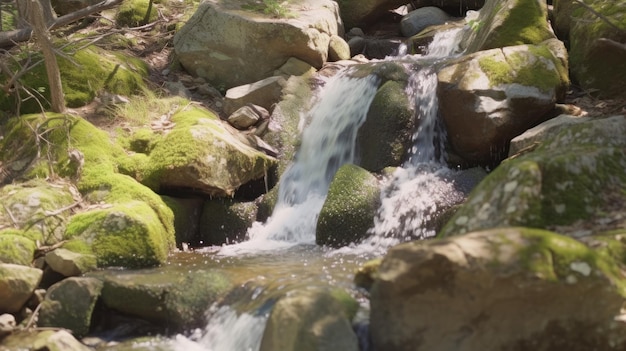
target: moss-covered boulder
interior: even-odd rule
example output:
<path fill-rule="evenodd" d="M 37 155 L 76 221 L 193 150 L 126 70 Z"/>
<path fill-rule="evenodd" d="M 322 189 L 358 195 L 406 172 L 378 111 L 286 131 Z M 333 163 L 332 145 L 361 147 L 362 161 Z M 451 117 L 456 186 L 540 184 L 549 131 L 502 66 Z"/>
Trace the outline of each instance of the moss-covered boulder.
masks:
<path fill-rule="evenodd" d="M 561 130 L 556 136 L 542 140 L 535 150 L 504 162 L 477 186 L 463 205 L 440 232 L 439 236 L 457 235 L 476 230 L 506 226 L 525 226 L 543 228 L 559 228 L 560 233 L 575 235 L 583 228 L 590 234 L 594 231 L 595 223 L 614 222 L 614 218 L 625 210 L 626 198 L 626 157 L 625 148 L 626 116 L 616 116 L 608 118 L 588 118 L 586 122 L 577 123 Z"/>
<path fill-rule="evenodd" d="M 464 56 L 447 64 L 438 73 L 438 84 L 439 110 L 447 130 L 448 139 L 455 153 L 471 164 L 494 165 L 506 157 L 509 140 L 544 120 L 547 113 L 552 110 L 556 102 L 561 100 L 569 84 L 567 72 L 567 63 L 561 56 L 565 50 L 561 42 L 554 40 L 537 45 L 510 46 L 499 49 L 487 50 Z"/>
<path fill-rule="evenodd" d="M 118 266 L 134 268 L 155 266 L 165 262 L 168 253 L 173 244 L 171 234 L 165 230 L 155 211 L 147 203 L 140 201 L 129 201 L 81 213 L 73 216 L 68 224 L 65 237 L 69 239 L 80 239 L 89 244 L 91 250 L 96 256 L 97 262 L 99 267 Z"/>
<path fill-rule="evenodd" d="M 371 172 L 378 172 L 388 166 L 400 166 L 404 160 L 413 143 L 412 137 L 415 127 L 413 105 L 406 93 L 406 81 L 389 81 L 383 84 L 378 90 L 369 108 L 366 120 L 359 129 L 357 135 L 356 148 L 360 154 L 358 165 Z"/>
<path fill-rule="evenodd" d="M 31 296 L 41 281 L 43 273 L 40 269 L 20 265 L 0 263 L 0 314 L 7 313 L 14 313 L 20 311 L 21 309 Z"/>
<path fill-rule="evenodd" d="M 254 202 L 241 202 L 230 199 L 213 199 L 205 201 L 200 221 L 199 232 L 199 240 L 204 245 L 219 245 L 240 242 L 246 238 L 247 229 L 253 224 L 256 218 L 257 207 Z"/>
<path fill-rule="evenodd" d="M 358 341 L 351 325 L 352 316 L 347 312 L 346 304 L 354 306 L 357 302 L 345 293 L 339 295 L 324 289 L 305 289 L 292 291 L 280 299 L 274 306 L 267 322 L 259 350 L 264 351 L 280 350 L 291 351 L 336 350 L 359 351 Z"/>
<path fill-rule="evenodd" d="M 39 313 L 38 324 L 39 327 L 45 327 L 64 328 L 72 331 L 73 335 L 81 337 L 88 333 L 92 324 L 92 318 L 96 304 L 100 296 L 103 284 L 99 279 L 84 277 L 79 278 L 78 277 L 65 279 L 50 287 L 47 291 L 45 300 L 41 304 L 41 309 Z"/>
<path fill-rule="evenodd" d="M 174 215 L 174 223 L 177 247 L 182 248 L 184 244 L 197 244 L 199 231 L 200 219 L 202 212 L 204 201 L 202 198 L 179 198 L 166 196 L 162 196 L 163 200 L 172 211 Z"/>
<path fill-rule="evenodd" d="M 47 265 L 54 271 L 66 277 L 80 276 L 87 272 L 97 269 L 97 261 L 95 255 L 74 252 L 64 248 L 57 248 L 45 254 L 44 258 Z"/>
<path fill-rule="evenodd" d="M 360 167 L 350 164 L 340 167 L 332 181 L 325 201 L 319 215 L 316 230 L 316 243 L 320 245 L 327 245 L 333 247 L 339 247 L 358 242 L 366 237 L 368 229 L 373 226 L 375 214 L 380 202 L 380 191 L 376 177 Z"/>
<path fill-rule="evenodd" d="M 626 81 L 626 34 L 626 4 L 622 1 L 600 0 L 584 1 L 593 11 L 575 2 L 571 11 L 571 27 L 569 35 L 571 70 L 573 79 L 583 88 L 587 90 L 597 90 L 599 95 L 606 98 L 626 98 L 625 80 Z M 604 18 L 600 18 L 596 13 L 600 14 Z"/>
<path fill-rule="evenodd" d="M 15 228 L 11 233 L 32 240 L 38 240 L 42 244 L 54 244 L 62 240 L 67 220 L 71 214 L 70 210 L 75 201 L 72 191 L 76 192 L 70 183 L 62 182 L 48 182 L 42 179 L 35 179 L 21 183 L 14 183 L 0 188 L 0 201 L 3 205 L 0 209 L 0 227 Z"/>
<path fill-rule="evenodd" d="M 154 189 L 174 189 L 191 190 L 213 196 L 230 196 L 242 185 L 252 180 L 262 178 L 275 163 L 275 159 L 255 149 L 245 137 L 232 129 L 212 112 L 196 107 L 190 107 L 172 116 L 172 120 L 176 125 L 155 147 L 151 152 L 149 165 L 144 182 Z"/>
<path fill-rule="evenodd" d="M 189 330 L 196 327 L 204 326 L 206 310 L 232 287 L 228 279 L 219 272 L 202 270 L 181 272 L 173 270 L 155 270 L 138 272 L 104 272 L 93 275 L 104 281 L 102 300 L 105 306 L 127 315 L 141 318 L 156 324 L 171 331 Z"/>
<path fill-rule="evenodd" d="M 71 333 L 66 330 L 56 330 L 31 328 L 27 330 L 23 330 L 12 334 L 3 339 L 0 344 L 0 348 L 4 348 L 10 350 L 23 350 L 27 351 L 36 350 L 63 351 L 91 351 L 92 349 L 75 339 Z"/>
<path fill-rule="evenodd" d="M 407 350 L 419 345 L 427 350 L 473 349 L 510 350 L 561 350 L 620 349 L 626 347 L 625 324 L 617 319 L 626 296 L 625 282 L 619 265 L 609 257 L 571 238 L 547 231 L 517 227 L 493 229 L 447 239 L 407 243 L 392 248 L 384 258 L 371 291 L 371 332 L 373 347 L 378 350 Z"/>
<path fill-rule="evenodd" d="M 37 247 L 35 240 L 24 235 L 23 231 L 12 229 L 5 229 L 0 231 L 0 263 L 6 263 L 22 265 L 30 265 L 34 258 L 34 254 Z M 32 234 L 36 236 L 40 234 Z"/>
<path fill-rule="evenodd" d="M 130 95 L 145 87 L 144 79 L 148 74 L 148 67 L 143 61 L 118 53 L 111 53 L 95 46 L 89 46 L 76 51 L 76 46 L 70 45 L 63 49 L 68 58 L 59 55 L 58 62 L 66 104 L 70 107 L 77 107 L 85 105 L 93 100 L 96 95 L 105 91 L 113 94 Z M 34 113 L 49 108 L 50 92 L 44 64 L 40 64 L 25 73 L 21 79 L 21 84 L 37 91 L 41 96 L 37 99 L 30 99 L 20 102 L 20 113 Z M 0 110 L 14 111 L 16 105 L 16 99 L 24 99 L 24 96 L 0 94 Z M 32 61 L 43 58 L 40 53 L 36 53 Z M 0 82 L 6 78 L 0 73 Z"/>
<path fill-rule="evenodd" d="M 535 0 L 487 0 L 481 9 L 478 17 L 469 24 L 472 30 L 467 31 L 461 45 L 469 53 L 492 49 L 527 44 L 538 44 L 546 40 L 555 38 L 548 20 L 547 5 L 545 1 Z"/>

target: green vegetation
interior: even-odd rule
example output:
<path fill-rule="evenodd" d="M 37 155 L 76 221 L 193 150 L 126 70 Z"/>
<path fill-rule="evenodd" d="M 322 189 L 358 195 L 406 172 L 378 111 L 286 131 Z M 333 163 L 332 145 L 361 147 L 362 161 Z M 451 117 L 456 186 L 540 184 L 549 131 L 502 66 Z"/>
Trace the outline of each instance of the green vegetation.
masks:
<path fill-rule="evenodd" d="M 291 0 L 282 1 L 278 0 L 262 0 L 262 4 L 257 0 L 256 1 L 242 5 L 242 8 L 249 11 L 260 12 L 273 17 L 278 18 L 291 18 L 295 16 L 294 14 L 289 11 L 288 5 Z"/>

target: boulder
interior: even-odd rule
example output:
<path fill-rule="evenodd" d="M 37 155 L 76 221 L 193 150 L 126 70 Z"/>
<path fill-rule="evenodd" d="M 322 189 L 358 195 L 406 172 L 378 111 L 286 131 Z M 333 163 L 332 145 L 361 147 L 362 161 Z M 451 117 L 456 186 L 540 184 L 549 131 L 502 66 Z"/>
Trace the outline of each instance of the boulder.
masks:
<path fill-rule="evenodd" d="M 552 24 L 555 32 L 559 39 L 565 41 L 569 41 L 569 37 L 572 21 L 574 9 L 577 7 L 575 0 L 553 0 L 552 20 Z M 581 12 L 579 10 L 579 15 Z"/>
<path fill-rule="evenodd" d="M 467 31 L 461 44 L 467 54 L 496 48 L 526 44 L 539 44 L 549 39 L 555 39 L 554 34 L 548 22 L 548 14 L 546 2 L 539 0 L 486 0 L 477 18 L 470 23 L 471 30 Z"/>
<path fill-rule="evenodd" d="M 279 300 L 274 306 L 269 316 L 261 342 L 260 351 L 282 350 L 287 351 L 329 351 L 333 350 L 352 351 L 358 351 L 359 347 L 356 335 L 352 329 L 351 322 L 352 317 L 346 310 L 345 304 L 340 301 L 331 291 L 319 289 L 305 289 L 293 291 Z M 354 307 L 357 302 L 348 296 L 349 303 Z"/>
<path fill-rule="evenodd" d="M 119 204 L 110 205 L 84 212 L 73 216 L 67 226 L 66 237 L 82 241 L 87 248 L 86 251 L 95 254 L 98 267 L 114 266 L 132 268 L 152 267 L 164 263 L 171 247 L 173 247 L 173 236 L 165 228 L 160 221 L 155 211 L 147 204 L 141 201 L 130 201 Z"/>
<path fill-rule="evenodd" d="M 232 126 L 240 130 L 245 130 L 255 125 L 264 117 L 269 118 L 269 112 L 265 109 L 259 106 L 249 105 L 245 105 L 237 110 L 227 118 L 228 123 Z"/>
<path fill-rule="evenodd" d="M 37 247 L 35 240 L 29 238 L 24 236 L 22 231 L 11 229 L 5 229 L 0 231 L 0 263 L 8 263 L 29 266 L 34 258 L 34 254 Z"/>
<path fill-rule="evenodd" d="M 452 17 L 438 7 L 430 6 L 419 8 L 410 12 L 401 19 L 400 26 L 400 30 L 403 36 L 410 37 L 419 33 L 430 26 L 441 25 L 452 19 Z"/>
<path fill-rule="evenodd" d="M 438 235 L 443 236 L 457 235 L 477 230 L 507 226 L 524 226 L 542 228 L 558 228 L 560 233 L 575 236 L 588 235 L 596 232 L 614 229 L 626 208 L 626 176 L 623 171 L 626 166 L 625 140 L 623 136 L 626 131 L 626 116 L 614 116 L 605 118 L 585 118 L 585 122 L 580 122 L 563 128 L 554 136 L 546 135 L 546 139 L 540 139 L 534 150 L 505 161 L 492 172 L 477 186 L 464 204 L 449 221 Z"/>
<path fill-rule="evenodd" d="M 562 131 L 576 124 L 584 122 L 589 122 L 589 118 L 584 118 L 580 116 L 564 115 L 560 115 L 526 131 L 522 134 L 512 139 L 510 143 L 509 152 L 509 157 L 515 156 L 532 151 L 534 149 L 541 144 L 544 140 L 552 138 Z"/>
<path fill-rule="evenodd" d="M 621 349 L 626 346 L 625 328 L 621 310 L 626 290 L 619 266 L 615 261 L 575 240 L 552 232 L 535 229 L 513 227 L 487 230 L 448 239 L 406 243 L 392 248 L 384 258 L 371 291 L 371 336 L 374 349 L 391 351 L 420 349 L 436 351 L 441 350 L 562 350 Z"/>
<path fill-rule="evenodd" d="M 230 199 L 212 199 L 205 201 L 200 220 L 199 231 L 199 240 L 202 245 L 215 245 L 230 244 L 243 241 L 246 238 L 247 230 L 255 222 L 257 209 L 256 204 L 252 202 L 241 202 Z"/>
<path fill-rule="evenodd" d="M 84 254 L 73 252 L 63 248 L 59 248 L 45 254 L 45 261 L 52 270 L 66 277 L 79 276 L 87 272 L 97 268 L 96 259 L 95 255 Z"/>
<path fill-rule="evenodd" d="M 75 202 L 72 193 L 76 189 L 70 189 L 71 185 L 65 182 L 49 183 L 42 179 L 34 179 L 29 181 L 7 185 L 0 189 L 0 201 L 3 205 L 0 209 L 0 227 L 18 228 L 22 230 L 12 232 L 33 240 L 39 240 L 48 244 L 53 244 L 61 240 L 65 225 L 70 213 L 69 209 L 63 210 Z M 48 214 L 60 212 L 54 216 Z"/>
<path fill-rule="evenodd" d="M 231 285 L 225 276 L 215 271 L 207 271 L 201 270 L 189 271 L 186 268 L 184 272 L 173 270 L 158 270 L 139 272 L 104 272 L 93 276 L 103 280 L 104 284 L 101 297 L 105 306 L 127 315 L 141 318 L 167 328 L 171 331 L 181 331 L 205 325 L 205 313 L 207 308 L 230 289 Z"/>
<path fill-rule="evenodd" d="M 304 75 L 308 73 L 312 73 L 316 71 L 316 69 L 308 63 L 294 57 L 290 57 L 278 70 L 274 71 L 273 75 L 276 76 L 282 75 L 283 76 L 299 76 Z"/>
<path fill-rule="evenodd" d="M 84 277 L 73 277 L 61 281 L 51 286 L 47 291 L 45 300 L 41 304 L 41 309 L 39 314 L 38 327 L 45 327 L 64 328 L 72 331 L 73 335 L 80 337 L 84 336 L 89 332 L 96 303 L 100 296 L 103 284 L 100 280 L 94 278 Z"/>
<path fill-rule="evenodd" d="M 356 147 L 359 157 L 358 165 L 371 172 L 378 172 L 388 166 L 400 166 L 406 159 L 408 152 L 413 144 L 412 136 L 416 128 L 413 107 L 413 103 L 409 98 L 406 90 L 407 80 L 390 80 L 380 86 L 369 108 L 366 119 L 357 132 Z"/>
<path fill-rule="evenodd" d="M 337 35 L 333 35 L 330 39 L 328 54 L 328 61 L 331 62 L 350 59 L 351 55 L 350 48 L 348 44 L 341 36 Z"/>
<path fill-rule="evenodd" d="M 6 313 L 1 315 L 0 316 L 0 339 L 1 339 L 15 331 L 17 328 L 15 317 L 11 314 Z"/>
<path fill-rule="evenodd" d="M 360 167 L 350 164 L 346 164 L 337 171 L 330 185 L 326 199 L 318 216 L 316 231 L 316 244 L 334 247 L 346 246 L 352 243 L 357 243 L 366 237 L 368 229 L 373 226 L 375 214 L 380 202 L 380 191 L 376 177 Z"/>
<path fill-rule="evenodd" d="M 208 110 L 194 107 L 175 114 L 171 119 L 176 125 L 155 147 L 150 155 L 150 160 L 144 181 L 154 189 L 169 189 L 188 190 L 216 197 L 232 196 L 237 189 L 250 181 L 264 177 L 272 166 L 276 163 L 275 159 L 254 149 L 249 140 L 241 135 Z"/>
<path fill-rule="evenodd" d="M 605 98 L 626 98 L 626 92 L 625 86 L 626 76 L 626 3 L 621 1 L 599 0 L 584 1 L 595 11 L 605 18 L 601 18 L 590 10 L 577 4 L 571 14 L 572 18 L 572 23 L 569 36 L 571 69 L 572 79 L 578 83 L 585 91 L 598 91 L 599 96 Z M 615 26 L 622 29 L 617 31 Z"/>
<path fill-rule="evenodd" d="M 228 89 L 225 96 L 223 109 L 225 114 L 229 115 L 241 108 L 247 105 L 252 104 L 260 106 L 271 112 L 274 104 L 280 100 L 283 88 L 286 83 L 285 78 L 281 76 L 273 76 L 253 83 L 235 87 Z"/>
<path fill-rule="evenodd" d="M 182 66 L 193 75 L 205 78 L 212 86 L 228 88 L 251 83 L 269 77 L 291 57 L 297 58 L 319 69 L 327 61 L 330 38 L 334 35 L 344 35 L 337 5 L 333 0 L 311 0 L 301 1 L 296 4 L 285 2 L 281 4 L 289 15 L 282 18 L 273 18 L 262 9 L 252 8 L 244 2 L 234 1 L 224 2 L 216 0 L 209 0 L 201 3 L 195 13 L 176 34 L 174 40 L 174 50 Z"/>
<path fill-rule="evenodd" d="M 464 56 L 447 64 L 438 72 L 438 95 L 441 115 L 447 130 L 449 141 L 455 153 L 471 164 L 491 165 L 496 164 L 506 156 L 508 144 L 511 139 L 544 120 L 544 116 L 554 108 L 556 102 L 562 98 L 568 85 L 567 68 L 559 58 L 555 57 L 551 48 L 555 44 L 550 42 L 540 45 L 521 45 L 483 51 Z"/>
<path fill-rule="evenodd" d="M 197 243 L 199 231 L 199 223 L 204 201 L 202 198 L 179 198 L 163 196 L 163 199 L 167 205 L 167 206 L 171 208 L 174 214 L 174 224 L 176 236 L 176 243 L 178 248 L 183 248 L 183 244 L 188 244 Z"/>
<path fill-rule="evenodd" d="M 83 344 L 74 338 L 71 333 L 66 330 L 39 330 L 34 328 L 14 333 L 8 336 L 0 344 L 0 349 L 5 348 L 9 350 L 37 350 L 60 351 L 92 351 L 92 349 Z"/>
<path fill-rule="evenodd" d="M 39 269 L 13 264 L 0 264 L 0 314 L 7 313 L 14 313 L 20 310 L 31 296 L 41 280 L 43 272 Z"/>

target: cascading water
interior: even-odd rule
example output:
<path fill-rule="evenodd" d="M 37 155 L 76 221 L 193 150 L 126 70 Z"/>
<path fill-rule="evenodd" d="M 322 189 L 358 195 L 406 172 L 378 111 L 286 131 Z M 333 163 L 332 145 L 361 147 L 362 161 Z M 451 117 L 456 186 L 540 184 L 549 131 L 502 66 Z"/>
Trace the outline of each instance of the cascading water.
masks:
<path fill-rule="evenodd" d="M 354 161 L 356 135 L 359 127 L 364 121 L 379 84 L 379 78 L 373 75 L 363 78 L 351 78 L 349 68 L 327 81 L 315 107 L 304 121 L 310 124 L 303 130 L 302 143 L 293 163 L 281 178 L 279 199 L 273 214 L 265 224 L 257 223 L 248 231 L 249 241 L 218 248 L 214 262 L 219 265 L 221 260 L 251 260 L 246 269 L 236 268 L 250 273 L 246 281 L 255 283 L 264 291 L 285 291 L 296 286 L 312 286 L 318 284 L 333 286 L 344 284 L 352 286 L 351 277 L 355 268 L 368 257 L 384 253 L 389 246 L 411 238 L 428 237 L 433 233 L 423 229 L 442 204 L 458 201 L 461 195 L 449 179 L 454 171 L 447 168 L 443 159 L 444 138 L 437 120 L 436 75 L 433 69 L 426 68 L 414 73 L 408 85 L 407 93 L 415 103 L 415 114 L 419 127 L 415 133 L 409 159 L 386 180 L 382 193 L 381 206 L 369 239 L 355 247 L 330 252 L 314 245 L 316 221 L 334 174 L 343 165 Z M 194 351 L 240 351 L 259 350 L 269 310 L 266 302 L 263 308 L 248 306 L 244 309 L 231 305 L 213 305 L 208 313 L 208 325 L 186 336 L 178 335 L 170 344 L 175 350 Z M 426 66 L 456 51 L 460 29 L 436 35 L 427 55 L 410 58 L 417 61 L 419 66 Z M 279 272 L 283 278 L 259 275 L 258 271 L 268 270 L 268 266 L 287 267 L 289 272 Z M 265 283 L 279 280 L 278 287 L 269 288 Z M 280 248 L 297 246 L 289 250 L 275 251 Z M 265 297 L 253 296 L 258 302 Z M 261 265 L 257 259 L 265 260 Z M 289 263 L 279 261 L 285 258 Z"/>

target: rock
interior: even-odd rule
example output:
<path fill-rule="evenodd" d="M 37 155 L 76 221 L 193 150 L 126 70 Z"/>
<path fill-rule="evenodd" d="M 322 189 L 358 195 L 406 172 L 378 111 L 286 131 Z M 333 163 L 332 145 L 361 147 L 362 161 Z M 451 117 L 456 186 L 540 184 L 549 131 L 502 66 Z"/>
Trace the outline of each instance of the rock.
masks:
<path fill-rule="evenodd" d="M 348 245 L 352 243 L 357 243 L 366 237 L 368 229 L 372 227 L 375 215 L 380 202 L 380 192 L 377 179 L 367 171 L 352 164 L 348 164 L 339 168 L 330 185 L 327 196 L 318 218 L 316 229 L 316 244 L 334 247 L 339 247 Z"/>
<path fill-rule="evenodd" d="M 127 315 L 141 318 L 167 328 L 171 331 L 189 330 L 196 327 L 204 326 L 206 309 L 232 287 L 224 275 L 215 271 L 194 270 L 190 272 L 153 270 L 142 272 L 109 272 L 93 275 L 104 281 L 102 300 L 106 307 L 113 309 Z"/>
<path fill-rule="evenodd" d="M 287 76 L 299 76 L 304 75 L 308 73 L 312 73 L 317 70 L 312 66 L 306 62 L 293 57 L 290 57 L 278 70 L 274 71 L 273 76 L 281 76 L 279 75 Z"/>
<path fill-rule="evenodd" d="M 403 36 L 410 37 L 419 33 L 430 26 L 441 25 L 452 19 L 452 17 L 438 7 L 429 6 L 427 7 L 422 7 L 410 12 L 401 19 L 400 26 L 400 30 Z"/>
<path fill-rule="evenodd" d="M 174 50 L 182 66 L 193 75 L 204 77 L 212 86 L 228 88 L 252 83 L 269 77 L 291 57 L 301 60 L 318 69 L 327 61 L 330 38 L 334 35 L 343 35 L 337 4 L 329 0 L 310 0 L 302 1 L 297 4 L 281 3 L 283 7 L 293 15 L 288 18 L 272 18 L 260 11 L 241 8 L 242 4 L 231 2 L 225 3 L 215 0 L 202 2 L 194 14 L 176 34 L 174 40 Z"/>
<path fill-rule="evenodd" d="M 295 290 L 283 297 L 274 305 L 263 334 L 260 351 L 282 350 L 287 351 L 305 351 L 322 350 L 327 351 L 336 350 L 355 351 L 359 350 L 357 338 L 351 326 L 351 316 L 347 315 L 343 306 L 330 292 L 319 289 Z M 352 304 L 356 303 L 352 298 Z"/>
<path fill-rule="evenodd" d="M 337 35 L 333 35 L 330 39 L 329 47 L 328 52 L 328 61 L 331 62 L 350 59 L 351 55 L 350 48 L 348 44 L 342 37 Z"/>
<path fill-rule="evenodd" d="M 0 339 L 1 339 L 8 334 L 12 333 L 16 328 L 16 321 L 14 316 L 10 314 L 5 313 L 5 314 L 0 315 Z M 0 346 L 1 348 L 1 343 Z"/>
<path fill-rule="evenodd" d="M 50 252 L 45 255 L 45 262 L 56 272 L 61 274 L 66 277 L 79 276 L 87 272 L 97 268 L 96 257 L 92 255 L 82 254 L 70 251 L 61 247 Z"/>
<path fill-rule="evenodd" d="M 49 183 L 41 179 L 35 179 L 21 183 L 10 184 L 0 188 L 0 203 L 4 204 L 0 211 L 0 226 L 22 229 L 14 232 L 28 239 L 43 241 L 45 237 L 48 244 L 53 244 L 61 239 L 69 213 L 69 211 L 62 211 L 56 216 L 50 216 L 46 213 L 62 209 L 74 203 L 71 185 L 62 182 L 56 183 Z M 30 261 L 33 258 L 31 254 Z"/>
<path fill-rule="evenodd" d="M 82 344 L 77 340 L 67 330 L 43 330 L 31 329 L 12 334 L 3 339 L 0 345 L 0 349 L 5 350 L 37 350 L 60 351 L 92 351 L 92 349 Z"/>
<path fill-rule="evenodd" d="M 578 116 L 564 115 L 560 115 L 526 131 L 522 134 L 512 139 L 510 143 L 509 152 L 509 157 L 524 153 L 531 151 L 539 145 L 544 140 L 555 137 L 559 132 L 572 126 L 573 125 L 584 122 L 589 122 L 589 119 Z"/>
<path fill-rule="evenodd" d="M 413 102 L 409 100 L 406 90 L 407 80 L 390 80 L 380 86 L 371 104 L 365 121 L 357 132 L 356 147 L 360 155 L 358 165 L 371 172 L 378 172 L 388 166 L 400 166 L 405 159 L 413 143 L 412 137 L 416 128 L 414 119 Z"/>
<path fill-rule="evenodd" d="M 374 283 L 378 276 L 378 270 L 382 261 L 381 257 L 365 262 L 355 273 L 354 280 L 355 286 L 365 289 L 369 291 Z"/>
<path fill-rule="evenodd" d="M 230 199 L 212 199 L 205 202 L 200 220 L 199 233 L 199 240 L 202 245 L 217 246 L 224 244 L 230 244 L 243 241 L 246 238 L 247 230 L 255 222 L 257 207 L 253 202 L 241 202 Z"/>
<path fill-rule="evenodd" d="M 134 268 L 153 267 L 165 262 L 170 248 L 174 245 L 173 235 L 166 230 L 160 221 L 155 211 L 145 202 L 137 201 L 131 201 L 120 204 L 111 205 L 102 209 L 96 209 L 80 213 L 72 217 L 67 227 L 66 236 L 78 239 L 91 244 L 87 247 L 96 257 L 98 267 L 105 267 L 112 266 Z"/>
<path fill-rule="evenodd" d="M 34 254 L 37 247 L 35 241 L 24 236 L 22 231 L 13 229 L 5 229 L 0 231 L 0 263 L 8 263 L 22 265 L 30 265 L 34 258 Z M 40 234 L 32 234 L 38 236 Z"/>
<path fill-rule="evenodd" d="M 194 107 L 174 114 L 171 119 L 176 125 L 155 147 L 150 156 L 149 166 L 143 181 L 154 189 L 175 189 L 195 192 L 217 197 L 232 196 L 239 187 L 253 180 L 262 178 L 275 165 L 276 160 L 254 149 L 250 142 L 208 110 Z"/>
<path fill-rule="evenodd" d="M 266 116 L 269 117 L 267 110 L 259 106 L 255 107 L 250 105 L 246 105 L 238 109 L 232 114 L 227 118 L 228 123 L 232 126 L 240 130 L 245 130 L 257 124 L 263 117 L 257 112 L 260 109 L 265 112 Z"/>
<path fill-rule="evenodd" d="M 65 279 L 49 288 L 45 299 L 42 303 L 37 326 L 46 327 L 64 328 L 72 331 L 73 335 L 80 337 L 84 336 L 89 332 L 96 303 L 100 296 L 103 284 L 100 280 L 94 278 L 84 277 L 74 277 Z"/>
<path fill-rule="evenodd" d="M 585 91 L 598 91 L 599 96 L 605 98 L 626 98 L 626 92 L 626 45 L 626 3 L 607 0 L 595 0 L 585 2 L 598 13 L 610 21 L 613 25 L 608 24 L 604 18 L 600 18 L 591 11 L 578 5 L 572 13 L 572 23 L 569 37 L 571 70 L 572 77 Z M 616 30 L 614 26 L 621 27 L 621 31 Z"/>
<path fill-rule="evenodd" d="M 434 351 L 455 349 L 472 350 L 561 350 L 620 349 L 626 346 L 625 324 L 617 319 L 624 299 L 624 281 L 619 272 L 618 264 L 607 257 L 570 238 L 543 230 L 523 228 L 498 228 L 443 240 L 425 241 L 402 244 L 391 249 L 384 258 L 371 291 L 371 331 L 373 347 L 378 350 L 414 350 L 417 344 L 421 349 Z"/>
<path fill-rule="evenodd" d="M 349 47 L 351 56 L 354 56 L 358 54 L 361 54 L 366 53 L 365 52 L 367 45 L 368 40 L 365 38 L 360 36 L 356 36 L 349 39 L 348 42 Z"/>
<path fill-rule="evenodd" d="M 228 89 L 224 101 L 224 113 L 231 114 L 240 108 L 249 104 L 257 105 L 271 111 L 274 104 L 279 101 L 282 94 L 282 90 L 286 82 L 284 77 L 280 76 L 273 76 L 254 83 Z"/>
<path fill-rule="evenodd" d="M 43 272 L 39 269 L 19 265 L 9 264 L 0 264 L 0 314 L 7 313 L 13 313 L 17 312 L 21 309 L 31 296 L 41 280 Z"/>
<path fill-rule="evenodd" d="M 623 135 L 626 131 L 626 116 L 614 116 L 606 118 L 587 118 L 581 122 L 563 128 L 554 137 L 547 133 L 534 150 L 504 162 L 493 171 L 473 190 L 472 194 L 441 231 L 438 236 L 457 235 L 477 230 L 507 226 L 524 226 L 542 228 L 558 228 L 560 233 L 574 236 L 589 235 L 598 230 L 607 231 L 615 228 L 610 224 L 619 225 L 615 218 L 625 211 L 626 175 L 622 171 L 626 165 L 626 154 L 622 151 L 626 145 Z"/>
<path fill-rule="evenodd" d="M 466 53 L 470 53 L 497 48 L 527 44 L 535 45 L 556 37 L 555 36 L 548 22 L 547 4 L 543 1 L 531 0 L 487 0 L 477 19 L 470 23 L 471 30 L 467 31 L 461 44 Z"/>
<path fill-rule="evenodd" d="M 449 141 L 457 154 L 473 165 L 479 164 L 484 165 L 496 164 L 506 156 L 509 140 L 541 122 L 544 115 L 548 114 L 563 95 L 569 83 L 566 68 L 559 59 L 555 57 L 547 44 L 541 45 L 521 45 L 483 51 L 454 60 L 438 72 L 438 95 L 441 115 L 447 129 Z"/>
<path fill-rule="evenodd" d="M 576 7 L 575 0 L 553 0 L 553 27 L 555 32 L 559 39 L 565 41 L 569 41 L 569 37 L 572 20 L 573 16 L 573 12 Z"/>

